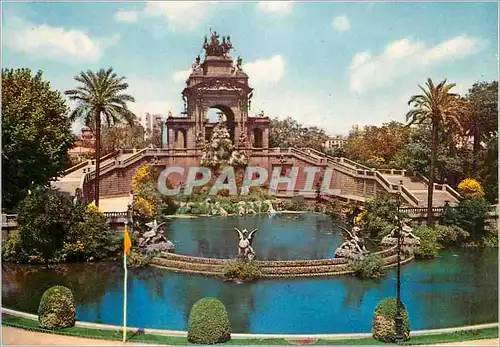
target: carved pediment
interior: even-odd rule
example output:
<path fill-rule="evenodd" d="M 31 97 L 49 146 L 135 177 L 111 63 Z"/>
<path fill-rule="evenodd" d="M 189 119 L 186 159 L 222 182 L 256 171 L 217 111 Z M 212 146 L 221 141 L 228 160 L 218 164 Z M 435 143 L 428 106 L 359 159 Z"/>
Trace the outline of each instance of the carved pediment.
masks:
<path fill-rule="evenodd" d="M 229 81 L 219 80 L 215 80 L 207 83 L 203 83 L 203 85 L 196 88 L 199 92 L 208 91 L 238 91 L 242 89 L 242 88 Z"/>

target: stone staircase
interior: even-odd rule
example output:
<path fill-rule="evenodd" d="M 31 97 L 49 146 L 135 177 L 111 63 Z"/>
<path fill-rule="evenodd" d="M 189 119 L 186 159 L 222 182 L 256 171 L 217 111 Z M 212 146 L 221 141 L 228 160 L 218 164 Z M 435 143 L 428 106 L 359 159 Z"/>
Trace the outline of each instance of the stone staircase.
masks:
<path fill-rule="evenodd" d="M 290 156 L 297 158 L 305 163 L 322 167 L 329 167 L 342 174 L 361 180 L 374 180 L 389 193 L 397 193 L 399 189 L 399 182 L 403 180 L 403 187 L 401 193 L 408 207 L 427 207 L 427 178 L 420 176 L 410 177 L 405 170 L 376 170 L 342 157 L 333 157 L 310 148 L 293 148 L 283 149 L 277 148 L 267 150 L 269 157 Z M 176 156 L 180 158 L 188 153 L 177 153 L 173 150 L 150 149 L 146 148 L 141 150 L 123 150 L 119 152 L 111 153 L 101 159 L 101 174 L 115 170 L 125 168 L 146 157 L 153 157 L 158 158 Z M 93 161 L 88 161 L 75 166 L 65 171 L 62 177 L 51 183 L 52 187 L 73 197 L 77 188 L 82 188 L 85 180 L 92 180 L 95 172 L 95 166 Z M 433 205 L 437 207 L 443 206 L 447 200 L 452 205 L 456 204 L 460 198 L 459 194 L 448 185 L 435 184 Z M 344 193 L 339 189 L 335 196 L 346 201 L 365 201 L 365 196 Z M 192 154 L 198 153 L 194 149 Z"/>
<path fill-rule="evenodd" d="M 427 203 L 428 179 L 418 174 L 411 177 L 406 170 L 376 170 L 357 163 L 346 158 L 332 157 L 324 153 L 308 148 L 294 149 L 294 152 L 303 157 L 308 156 L 313 159 L 318 163 L 325 163 L 329 166 L 348 175 L 357 176 L 369 176 L 373 177 L 389 192 L 394 193 L 398 191 L 398 186 L 402 180 L 403 189 L 401 193 L 409 205 L 415 207 L 426 207 Z M 433 206 L 438 207 L 443 207 L 447 201 L 451 206 L 459 203 L 460 195 L 447 184 L 434 184 Z M 354 201 L 356 197 L 351 195 L 348 197 Z M 359 201 L 365 201 L 360 197 Z"/>
<path fill-rule="evenodd" d="M 51 187 L 56 190 L 64 194 L 74 197 L 77 188 L 82 188 L 85 175 L 95 172 L 95 160 L 87 160 L 68 169 L 63 172 L 62 175 L 51 182 Z M 100 165 L 101 170 L 112 163 L 116 160 L 124 160 L 134 154 L 134 152 L 129 153 L 115 152 L 102 157 Z"/>
<path fill-rule="evenodd" d="M 401 181 L 403 182 L 403 186 L 407 187 L 419 201 L 418 206 L 421 207 L 427 207 L 428 203 L 428 180 L 420 175 L 411 177 L 402 175 L 398 175 L 384 174 L 387 180 L 393 184 L 397 184 Z M 450 187 L 446 185 L 435 184 L 433 196 L 433 206 L 438 207 L 444 206 L 447 201 L 451 205 L 456 205 L 459 201 L 459 194 Z"/>

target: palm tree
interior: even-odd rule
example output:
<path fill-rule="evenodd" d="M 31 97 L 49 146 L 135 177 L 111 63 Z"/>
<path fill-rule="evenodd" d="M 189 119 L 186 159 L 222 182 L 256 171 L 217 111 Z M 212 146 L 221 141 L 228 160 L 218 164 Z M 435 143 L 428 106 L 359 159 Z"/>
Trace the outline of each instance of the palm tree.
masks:
<path fill-rule="evenodd" d="M 74 100 L 78 103 L 76 108 L 70 113 L 70 119 L 73 121 L 77 119 L 83 119 L 86 125 L 94 131 L 96 139 L 95 144 L 95 158 L 96 162 L 95 177 L 95 204 L 99 207 L 99 188 L 101 136 L 101 117 L 104 116 L 108 126 L 111 126 L 124 120 L 132 126 L 135 116 L 127 107 L 127 102 L 134 102 L 135 98 L 123 92 L 128 88 L 128 83 L 125 82 L 125 77 L 118 77 L 111 67 L 106 70 L 101 69 L 96 73 L 92 71 L 82 72 L 74 78 L 79 84 L 75 89 L 66 91 L 65 94 L 69 96 L 70 100 Z"/>
<path fill-rule="evenodd" d="M 464 113 L 460 111 L 465 106 L 456 93 L 449 92 L 456 84 L 448 84 L 446 79 L 436 86 L 434 84 L 430 78 L 428 78 L 425 87 L 419 86 L 423 94 L 413 95 L 407 104 L 414 107 L 406 114 L 406 120 L 409 121 L 408 125 L 429 122 L 431 123 L 431 157 L 428 190 L 427 223 L 428 226 L 434 226 L 434 221 L 432 211 L 433 186 L 435 179 L 435 170 L 438 141 L 438 133 L 446 126 L 456 125 L 460 129 L 462 128 L 460 118 Z"/>

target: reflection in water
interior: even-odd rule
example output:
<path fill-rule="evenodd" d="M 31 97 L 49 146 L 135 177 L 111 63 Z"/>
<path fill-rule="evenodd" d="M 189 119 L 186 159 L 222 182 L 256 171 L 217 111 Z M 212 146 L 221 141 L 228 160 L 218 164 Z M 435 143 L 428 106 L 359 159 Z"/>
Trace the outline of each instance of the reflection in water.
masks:
<path fill-rule="evenodd" d="M 264 280 L 251 283 L 238 284 L 200 276 L 178 274 L 152 267 L 130 270 L 128 300 L 128 321 L 131 327 L 186 330 L 190 309 L 195 302 L 204 297 L 216 297 L 225 303 L 234 332 L 259 333 L 349 333 L 370 331 L 373 312 L 378 302 L 387 296 L 395 296 L 396 270 L 390 270 L 387 275 L 378 281 L 360 280 L 353 277 L 326 278 L 322 279 Z M 410 316 L 412 330 L 427 329 L 486 323 L 498 321 L 498 253 L 497 249 L 489 250 L 458 249 L 444 252 L 435 260 L 413 262 L 402 267 L 402 297 Z M 71 264 L 46 267 L 3 264 L 2 273 L 2 299 L 5 307 L 36 313 L 41 295 L 49 286 L 64 285 L 72 289 L 77 305 L 77 320 L 122 325 L 123 279 L 122 263 L 106 262 L 102 263 Z"/>
<path fill-rule="evenodd" d="M 174 220 L 169 223 L 167 234 L 176 246 L 176 253 L 186 255 L 216 258 L 234 258 L 237 254 L 238 237 L 233 227 L 250 230 L 255 228 L 259 229 L 252 246 L 256 251 L 258 258 L 273 260 L 309 259 L 333 257 L 335 249 L 341 244 L 341 232 L 332 222 L 330 218 L 324 215 L 312 214 L 283 214 L 270 218 L 266 215 L 240 217 L 221 217 L 206 219 L 202 218 L 190 220 Z"/>

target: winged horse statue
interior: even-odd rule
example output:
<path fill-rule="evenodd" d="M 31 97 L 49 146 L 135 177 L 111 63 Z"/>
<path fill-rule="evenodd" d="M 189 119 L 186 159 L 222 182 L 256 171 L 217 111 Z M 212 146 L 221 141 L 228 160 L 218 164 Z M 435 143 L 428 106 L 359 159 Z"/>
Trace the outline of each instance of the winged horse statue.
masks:
<path fill-rule="evenodd" d="M 238 257 L 243 258 L 249 260 L 253 260 L 255 257 L 255 253 L 251 245 L 253 234 L 259 229 L 255 229 L 250 232 L 248 232 L 246 228 L 240 231 L 238 228 L 234 228 L 238 233 L 239 237 L 238 250 Z"/>

